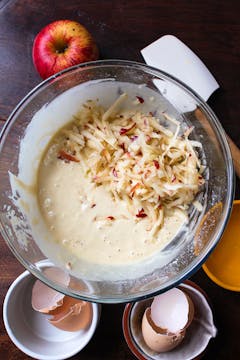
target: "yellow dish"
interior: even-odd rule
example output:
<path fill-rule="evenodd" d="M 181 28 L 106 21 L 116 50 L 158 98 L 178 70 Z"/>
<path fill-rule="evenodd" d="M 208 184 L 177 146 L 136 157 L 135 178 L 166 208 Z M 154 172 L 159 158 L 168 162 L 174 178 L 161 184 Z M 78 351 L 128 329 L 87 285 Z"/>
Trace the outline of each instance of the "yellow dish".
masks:
<path fill-rule="evenodd" d="M 206 262 L 203 264 L 203 268 L 206 273 L 210 279 L 220 286 L 226 289 L 234 291 L 240 291 L 240 200 L 235 200 L 233 206 L 231 217 L 222 237 L 217 246 Z"/>

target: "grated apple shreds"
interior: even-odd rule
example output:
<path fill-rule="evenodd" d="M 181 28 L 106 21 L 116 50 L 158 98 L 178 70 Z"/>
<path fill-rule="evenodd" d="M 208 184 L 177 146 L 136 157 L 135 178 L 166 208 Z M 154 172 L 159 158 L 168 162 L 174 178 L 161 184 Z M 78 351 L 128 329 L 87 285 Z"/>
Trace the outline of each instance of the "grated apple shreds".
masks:
<path fill-rule="evenodd" d="M 201 147 L 201 143 L 188 139 L 193 129 L 189 128 L 183 135 L 179 136 L 180 123 L 165 114 L 165 119 L 175 125 L 176 129 L 174 133 L 160 124 L 158 119 L 151 114 L 144 114 L 135 110 L 118 112 L 117 109 L 120 103 L 126 98 L 126 94 L 122 94 L 112 106 L 106 111 L 96 102 L 90 100 L 85 103 L 78 115 L 74 117 L 74 122 L 61 131 L 61 151 L 67 154 L 66 159 L 81 163 L 86 174 L 98 186 L 103 184 L 111 193 L 116 202 L 121 199 L 127 202 L 130 213 L 135 217 L 136 221 L 148 221 L 147 229 L 155 236 L 164 223 L 164 210 L 172 208 L 177 208 L 184 213 L 194 201 L 196 195 L 204 181 L 202 174 L 204 169 L 193 147 Z"/>

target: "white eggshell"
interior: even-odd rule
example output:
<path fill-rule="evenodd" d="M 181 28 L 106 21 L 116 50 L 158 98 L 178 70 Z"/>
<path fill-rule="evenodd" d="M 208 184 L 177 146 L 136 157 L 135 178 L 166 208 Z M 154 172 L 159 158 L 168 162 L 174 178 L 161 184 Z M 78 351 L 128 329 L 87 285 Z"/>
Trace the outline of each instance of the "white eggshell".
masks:
<path fill-rule="evenodd" d="M 188 322 L 189 308 L 189 301 L 185 293 L 177 288 L 172 288 L 164 293 L 159 295 L 155 297 L 151 305 L 151 318 L 155 324 L 157 326 L 163 329 L 167 329 L 168 332 L 174 333 L 184 328 Z"/>

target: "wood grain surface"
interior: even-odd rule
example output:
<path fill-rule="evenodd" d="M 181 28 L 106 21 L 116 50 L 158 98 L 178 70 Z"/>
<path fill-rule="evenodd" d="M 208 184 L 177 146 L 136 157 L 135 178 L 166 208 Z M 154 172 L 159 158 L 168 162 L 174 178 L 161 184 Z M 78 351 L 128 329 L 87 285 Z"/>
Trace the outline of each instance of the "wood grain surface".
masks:
<path fill-rule="evenodd" d="M 97 41 L 102 59 L 125 59 L 143 62 L 140 50 L 164 34 L 172 34 L 178 37 L 190 47 L 205 63 L 220 84 L 220 89 L 211 97 L 209 104 L 217 115 L 224 128 L 236 144 L 240 147 L 240 59 L 240 22 L 239 18 L 240 4 L 238 0 L 211 0 L 207 1 L 183 0 L 131 0 L 127 1 L 69 0 L 1 0 L 0 5 L 0 127 L 2 125 L 18 102 L 35 86 L 41 81 L 33 66 L 31 56 L 33 40 L 38 31 L 49 22 L 63 18 L 77 20 L 87 27 Z M 239 339 L 240 329 L 240 294 L 225 290 L 211 282 L 201 269 L 191 279 L 201 286 L 208 295 L 213 305 L 215 322 L 218 329 L 218 336 L 211 341 L 203 358 L 205 360 L 223 360 L 240 359 L 240 343 Z M 134 359 L 124 340 L 121 324 L 124 305 L 104 305 L 100 322 L 94 337 L 85 349 L 73 358 L 84 360 L 106 359 L 127 360 Z M 0 302 L 2 303 L 8 288 L 12 282 L 24 269 L 13 256 L 1 236 L 0 238 Z M 8 337 L 1 316 L 0 323 L 0 360 L 30 359 L 14 346 Z M 235 198 L 240 198 L 240 183 L 237 179 Z"/>

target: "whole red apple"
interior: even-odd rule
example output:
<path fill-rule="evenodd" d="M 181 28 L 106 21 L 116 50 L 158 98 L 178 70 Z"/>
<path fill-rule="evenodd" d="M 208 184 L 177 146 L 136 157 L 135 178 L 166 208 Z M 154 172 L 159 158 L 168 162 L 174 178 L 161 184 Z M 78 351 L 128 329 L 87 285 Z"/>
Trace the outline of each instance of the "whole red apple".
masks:
<path fill-rule="evenodd" d="M 64 69 L 77 64 L 98 59 L 99 52 L 94 40 L 86 28 L 77 22 L 70 20 L 61 20 L 50 23 L 39 32 L 34 41 L 32 55 L 34 64 L 40 76 L 44 79 Z"/>

